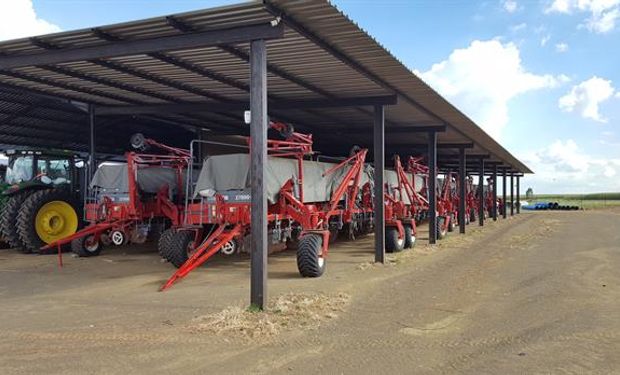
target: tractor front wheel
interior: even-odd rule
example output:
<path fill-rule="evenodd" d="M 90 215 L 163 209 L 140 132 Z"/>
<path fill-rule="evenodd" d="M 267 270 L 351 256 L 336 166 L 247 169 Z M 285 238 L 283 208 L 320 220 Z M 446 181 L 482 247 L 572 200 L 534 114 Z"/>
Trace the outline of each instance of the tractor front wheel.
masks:
<path fill-rule="evenodd" d="M 300 238 L 297 253 L 297 264 L 299 272 L 303 277 L 320 277 L 324 272 L 326 267 L 324 258 L 322 252 L 323 237 L 320 234 L 307 234 Z"/>
<path fill-rule="evenodd" d="M 37 191 L 29 195 L 25 200 L 17 218 L 17 232 L 26 249 L 33 252 L 38 252 L 41 247 L 52 242 L 62 239 L 75 233 L 79 227 L 80 219 L 76 207 L 78 206 L 69 192 L 59 189 L 50 189 Z"/>
<path fill-rule="evenodd" d="M 27 194 L 23 193 L 19 193 L 9 197 L 5 203 L 2 212 L 0 212 L 0 229 L 1 235 L 9 245 L 11 247 L 25 253 L 31 252 L 24 245 L 19 236 L 16 225 L 17 218 L 24 201 L 27 197 Z"/>

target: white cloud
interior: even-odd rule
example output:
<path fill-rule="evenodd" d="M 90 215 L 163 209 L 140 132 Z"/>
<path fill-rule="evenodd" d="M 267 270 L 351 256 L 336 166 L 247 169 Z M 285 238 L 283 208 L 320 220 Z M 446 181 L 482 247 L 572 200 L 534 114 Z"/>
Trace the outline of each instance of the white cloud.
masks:
<path fill-rule="evenodd" d="M 546 147 L 521 153 L 520 157 L 536 174 L 529 176 L 524 180 L 524 186 L 531 186 L 537 193 L 581 193 L 611 191 L 618 191 L 620 187 L 620 180 L 616 177 L 620 171 L 620 159 L 594 157 L 587 154 L 573 139 L 561 140 L 557 139 Z"/>
<path fill-rule="evenodd" d="M 519 95 L 527 92 L 556 86 L 565 81 L 568 77 L 564 76 L 555 77 L 551 75 L 537 75 L 526 70 L 522 63 L 519 48 L 513 43 L 502 43 L 497 40 L 477 41 L 472 42 L 467 48 L 454 50 L 447 59 L 433 65 L 428 71 L 416 73 L 436 90 L 454 103 L 484 129 L 488 133 L 496 139 L 500 138 L 502 130 L 509 121 L 508 110 L 508 104 L 510 100 Z"/>
<path fill-rule="evenodd" d="M 567 43 L 557 43 L 555 46 L 555 48 L 556 52 L 563 53 L 568 51 L 569 47 Z"/>
<path fill-rule="evenodd" d="M 525 23 L 521 23 L 510 27 L 510 30 L 514 33 L 524 30 L 527 28 L 527 24 Z"/>
<path fill-rule="evenodd" d="M 608 122 L 599 112 L 599 105 L 613 96 L 615 91 L 611 81 L 600 78 L 594 75 L 593 77 L 572 87 L 571 91 L 559 99 L 558 104 L 560 109 L 567 112 L 579 112 L 582 117 L 591 119 L 600 122 Z"/>
<path fill-rule="evenodd" d="M 545 11 L 545 13 L 557 12 L 562 13 L 568 13 L 570 12 L 573 5 L 573 1 L 571 0 L 554 0 Z"/>
<path fill-rule="evenodd" d="M 541 38 L 540 45 L 544 47 L 549 41 L 551 39 L 551 35 L 546 35 Z"/>
<path fill-rule="evenodd" d="M 503 9 L 509 13 L 513 13 L 517 11 L 518 9 L 518 5 L 516 1 L 514 0 L 504 0 L 503 3 Z"/>
<path fill-rule="evenodd" d="M 2 0 L 0 3 L 0 40 L 6 40 L 49 33 L 61 31 L 59 27 L 40 18 L 36 14 L 31 0 Z"/>
<path fill-rule="evenodd" d="M 574 12 L 589 13 L 589 15 L 580 26 L 588 29 L 589 31 L 597 33 L 607 33 L 615 29 L 617 20 L 620 19 L 620 0 L 554 0 L 545 11 L 545 13 L 556 13 L 571 14 Z"/>

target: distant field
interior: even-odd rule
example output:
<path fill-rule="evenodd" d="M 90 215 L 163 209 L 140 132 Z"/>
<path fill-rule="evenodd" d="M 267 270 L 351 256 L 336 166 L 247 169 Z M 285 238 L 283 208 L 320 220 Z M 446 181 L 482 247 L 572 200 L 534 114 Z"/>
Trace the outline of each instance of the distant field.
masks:
<path fill-rule="evenodd" d="M 533 199 L 529 200 L 523 196 L 520 200 L 525 201 L 530 203 L 537 202 L 556 202 L 561 205 L 565 205 L 578 206 L 585 209 L 592 209 L 610 207 L 616 207 L 620 206 L 620 193 L 597 193 L 593 194 L 564 194 L 560 195 L 554 194 L 545 194 L 535 195 Z"/>

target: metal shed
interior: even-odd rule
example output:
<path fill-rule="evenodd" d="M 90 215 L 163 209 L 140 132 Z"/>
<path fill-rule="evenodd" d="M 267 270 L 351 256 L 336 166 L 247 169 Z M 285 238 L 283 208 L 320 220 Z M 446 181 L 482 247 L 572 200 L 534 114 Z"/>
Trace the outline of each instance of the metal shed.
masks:
<path fill-rule="evenodd" d="M 498 170 L 510 176 L 531 172 L 528 168 L 482 130 L 476 124 L 417 77 L 375 40 L 328 2 L 268 0 L 245 3 L 125 23 L 27 38 L 0 43 L 0 144 L 61 147 L 92 152 L 118 152 L 131 132 L 140 131 L 178 145 L 186 144 L 198 131 L 207 137 L 211 134 L 251 134 L 252 138 L 253 173 L 260 176 L 265 155 L 267 116 L 295 124 L 296 128 L 314 134 L 315 148 L 327 154 L 345 155 L 354 144 L 370 148 L 377 169 L 381 171 L 385 164 L 385 153 L 418 154 L 427 152 L 430 168 L 457 169 L 485 174 L 484 165 L 492 166 L 495 180 Z M 254 246 L 252 253 L 252 302 L 262 306 L 265 300 L 266 261 L 265 202 L 257 198 L 252 205 Z M 377 261 L 383 261 L 383 226 L 379 224 L 376 235 Z M 252 123 L 249 127 L 243 123 L 243 111 L 252 109 Z M 261 197 L 263 187 L 259 177 L 251 192 Z M 376 187 L 383 186 L 381 173 L 377 173 Z M 432 216 L 430 241 L 434 242 L 434 220 Z"/>

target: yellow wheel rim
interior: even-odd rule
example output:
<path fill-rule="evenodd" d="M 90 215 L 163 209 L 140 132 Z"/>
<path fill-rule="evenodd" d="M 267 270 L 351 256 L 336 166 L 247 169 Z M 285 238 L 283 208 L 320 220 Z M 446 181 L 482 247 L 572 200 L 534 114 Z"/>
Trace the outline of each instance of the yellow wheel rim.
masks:
<path fill-rule="evenodd" d="M 62 201 L 51 201 L 42 206 L 37 213 L 35 220 L 35 230 L 40 239 L 47 244 L 66 237 L 76 232 L 78 227 L 78 218 L 75 210 L 69 203 Z"/>

